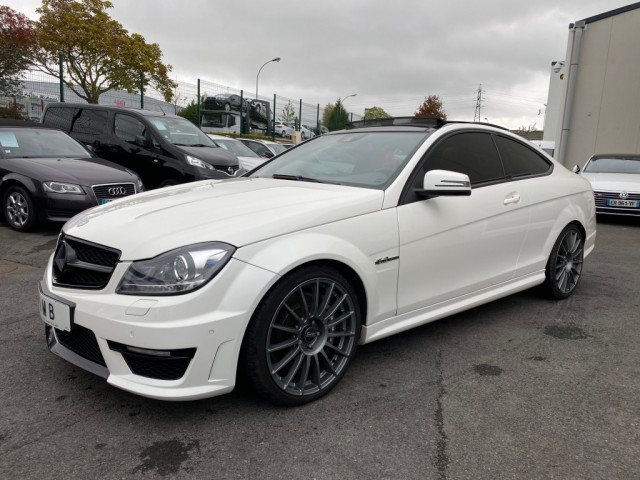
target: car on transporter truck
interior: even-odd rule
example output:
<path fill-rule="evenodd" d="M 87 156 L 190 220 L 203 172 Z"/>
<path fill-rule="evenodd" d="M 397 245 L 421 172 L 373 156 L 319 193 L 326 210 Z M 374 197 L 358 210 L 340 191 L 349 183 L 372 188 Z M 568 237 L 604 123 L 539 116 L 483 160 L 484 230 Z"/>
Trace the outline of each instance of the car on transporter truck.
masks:
<path fill-rule="evenodd" d="M 554 299 L 568 298 L 578 287 L 584 260 L 593 250 L 596 236 L 595 207 L 590 182 L 571 172 L 520 137 L 496 126 L 408 117 L 353 123 L 344 130 L 316 137 L 269 160 L 241 178 L 226 181 L 208 180 L 146 193 L 80 214 L 65 225 L 40 285 L 40 315 L 46 326 L 46 340 L 52 352 L 107 379 L 109 384 L 143 396 L 168 400 L 188 400 L 224 394 L 234 389 L 237 374 L 243 374 L 259 394 L 278 404 L 298 405 L 318 399 L 334 388 L 345 374 L 358 346 L 541 284 Z"/>

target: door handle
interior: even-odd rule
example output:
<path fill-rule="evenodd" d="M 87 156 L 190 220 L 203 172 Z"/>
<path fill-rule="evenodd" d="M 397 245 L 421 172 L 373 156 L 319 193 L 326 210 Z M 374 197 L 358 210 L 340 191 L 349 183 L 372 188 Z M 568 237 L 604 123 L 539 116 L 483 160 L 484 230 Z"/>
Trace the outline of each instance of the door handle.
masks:
<path fill-rule="evenodd" d="M 519 194 L 515 193 L 510 193 L 504 200 L 504 205 L 514 204 L 519 203 L 521 198 Z"/>

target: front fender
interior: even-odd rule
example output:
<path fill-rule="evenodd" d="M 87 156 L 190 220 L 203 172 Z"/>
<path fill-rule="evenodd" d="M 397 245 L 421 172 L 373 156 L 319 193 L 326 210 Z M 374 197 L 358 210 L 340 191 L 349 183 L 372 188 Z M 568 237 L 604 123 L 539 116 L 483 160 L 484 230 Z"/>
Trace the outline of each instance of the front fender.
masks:
<path fill-rule="evenodd" d="M 366 294 L 367 314 L 366 324 L 394 315 L 397 307 L 396 298 L 399 260 L 398 234 L 396 209 L 388 209 L 269 239 L 240 248 L 234 256 L 240 260 L 283 276 L 295 269 L 308 263 L 325 261 L 338 262 L 351 269 L 361 280 Z"/>

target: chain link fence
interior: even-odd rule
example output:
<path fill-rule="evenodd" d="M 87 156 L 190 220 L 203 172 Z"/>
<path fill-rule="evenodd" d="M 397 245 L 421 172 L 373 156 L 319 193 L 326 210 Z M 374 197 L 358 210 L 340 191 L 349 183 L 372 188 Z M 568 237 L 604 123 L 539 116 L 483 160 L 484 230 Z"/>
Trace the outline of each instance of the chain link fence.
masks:
<path fill-rule="evenodd" d="M 196 84 L 178 81 L 173 93 L 173 102 L 166 102 L 162 94 L 145 83 L 142 76 L 140 86 L 144 86 L 144 95 L 140 94 L 142 87 L 136 93 L 113 89 L 100 95 L 98 104 L 123 107 L 142 108 L 166 113 L 177 114 L 186 108 L 197 109 L 196 121 L 204 131 L 211 132 L 244 134 L 255 133 L 273 136 L 274 121 L 282 121 L 287 123 L 297 131 L 301 131 L 303 139 L 309 136 L 308 130 L 316 134 L 321 131 L 324 109 L 321 105 L 307 103 L 300 99 L 294 99 L 276 93 L 270 96 L 260 95 L 256 98 L 253 92 L 239 89 L 200 79 Z M 22 94 L 9 96 L 0 93 L 0 106 L 15 108 L 31 120 L 39 121 L 46 105 L 51 102 L 88 103 L 57 77 L 37 70 L 27 70 L 23 75 L 21 82 Z M 350 120 L 360 120 L 363 116 L 349 113 Z"/>

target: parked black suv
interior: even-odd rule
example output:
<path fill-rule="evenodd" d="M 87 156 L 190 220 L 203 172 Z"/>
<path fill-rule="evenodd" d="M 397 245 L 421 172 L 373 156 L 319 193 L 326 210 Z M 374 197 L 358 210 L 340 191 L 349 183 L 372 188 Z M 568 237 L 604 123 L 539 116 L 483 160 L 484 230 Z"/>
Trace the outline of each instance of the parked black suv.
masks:
<path fill-rule="evenodd" d="M 181 117 L 152 111 L 111 106 L 63 103 L 51 103 L 44 109 L 42 124 L 62 130 L 89 148 L 98 156 L 123 166 L 137 173 L 147 189 L 204 179 L 224 179 L 236 177 L 242 173 L 237 158 L 215 144 L 209 137 L 187 120 Z"/>

